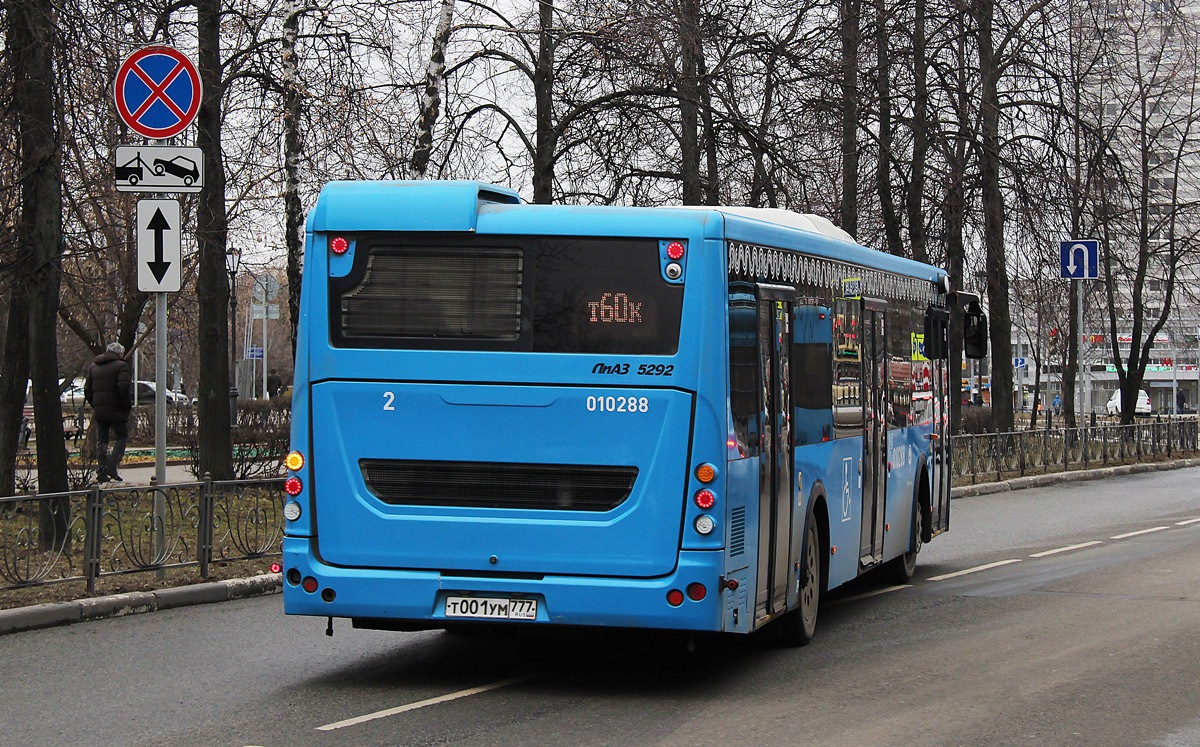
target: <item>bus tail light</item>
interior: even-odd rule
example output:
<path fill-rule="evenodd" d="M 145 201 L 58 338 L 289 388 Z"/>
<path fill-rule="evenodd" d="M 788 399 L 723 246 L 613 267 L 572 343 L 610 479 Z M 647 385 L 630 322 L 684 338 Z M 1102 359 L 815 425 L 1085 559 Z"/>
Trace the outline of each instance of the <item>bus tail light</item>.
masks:
<path fill-rule="evenodd" d="M 291 496 L 297 496 L 302 492 L 303 484 L 299 478 L 291 477 L 286 480 L 284 484 L 284 489 L 287 494 Z"/>
<path fill-rule="evenodd" d="M 670 260 L 677 261 L 683 258 L 685 252 L 685 248 L 682 242 L 678 241 L 671 241 L 666 248 L 666 254 Z"/>
<path fill-rule="evenodd" d="M 695 471 L 695 475 L 698 481 L 705 484 L 710 483 L 715 479 L 716 475 L 715 467 L 711 464 L 705 463 L 697 467 Z"/>
<path fill-rule="evenodd" d="M 687 597 L 694 601 L 700 601 L 704 599 L 706 595 L 706 588 L 703 584 L 696 582 L 687 585 Z"/>
<path fill-rule="evenodd" d="M 711 509 L 715 503 L 715 495 L 710 491 L 705 489 L 697 492 L 694 497 L 694 502 L 700 509 L 705 510 Z"/>
<path fill-rule="evenodd" d="M 667 593 L 666 598 L 669 605 L 676 607 L 682 605 L 684 598 L 683 592 L 677 589 L 672 589 Z"/>
<path fill-rule="evenodd" d="M 715 527 L 715 523 L 712 517 L 706 514 L 702 514 L 694 520 L 694 528 L 697 533 L 703 536 L 706 536 L 712 533 Z"/>
<path fill-rule="evenodd" d="M 286 456 L 284 464 L 287 469 L 294 472 L 302 469 L 305 463 L 304 456 L 298 451 L 292 451 Z"/>
<path fill-rule="evenodd" d="M 341 255 L 347 252 L 350 246 L 349 242 L 345 237 L 337 236 L 332 239 L 330 243 L 330 248 L 333 253 L 337 255 Z"/>

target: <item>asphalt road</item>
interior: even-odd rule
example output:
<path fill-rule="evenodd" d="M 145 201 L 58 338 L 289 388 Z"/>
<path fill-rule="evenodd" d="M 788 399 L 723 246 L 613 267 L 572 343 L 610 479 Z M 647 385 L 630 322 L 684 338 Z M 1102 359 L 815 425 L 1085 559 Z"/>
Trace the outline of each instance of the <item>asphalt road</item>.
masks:
<path fill-rule="evenodd" d="M 334 638 L 324 636 L 324 620 L 285 617 L 275 596 L 100 621 L 0 637 L 0 744 L 234 745 L 517 744 L 790 744 L 1200 745 L 1200 520 L 1200 468 L 961 499 L 952 504 L 952 530 L 925 547 L 914 585 L 894 588 L 865 580 L 825 601 L 817 641 L 803 649 L 782 649 L 753 638 L 701 639 L 691 654 L 677 637 L 643 633 L 471 638 L 438 632 L 406 634 L 354 630 L 339 620 Z"/>

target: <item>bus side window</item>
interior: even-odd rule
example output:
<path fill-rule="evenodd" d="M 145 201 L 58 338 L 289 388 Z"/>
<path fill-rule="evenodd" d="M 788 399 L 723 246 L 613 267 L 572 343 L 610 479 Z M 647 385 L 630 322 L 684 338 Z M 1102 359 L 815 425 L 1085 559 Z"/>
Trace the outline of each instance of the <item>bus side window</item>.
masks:
<path fill-rule="evenodd" d="M 860 387 L 861 376 L 860 303 L 858 299 L 836 299 L 833 317 L 833 340 L 834 344 L 831 388 L 832 400 L 833 438 L 845 438 L 861 435 L 863 426 L 863 414 Z"/>
<path fill-rule="evenodd" d="M 760 387 L 757 336 L 757 307 L 752 287 L 745 292 L 737 292 L 731 285 L 729 302 L 730 405 L 736 442 L 742 457 L 757 455 L 759 450 L 758 432 L 751 433 L 752 427 L 757 431 L 757 419 L 759 412 Z"/>
<path fill-rule="evenodd" d="M 832 439 L 832 345 L 829 308 L 814 306 L 796 306 L 792 353 L 792 383 L 791 398 L 795 415 L 793 431 L 796 447 Z"/>

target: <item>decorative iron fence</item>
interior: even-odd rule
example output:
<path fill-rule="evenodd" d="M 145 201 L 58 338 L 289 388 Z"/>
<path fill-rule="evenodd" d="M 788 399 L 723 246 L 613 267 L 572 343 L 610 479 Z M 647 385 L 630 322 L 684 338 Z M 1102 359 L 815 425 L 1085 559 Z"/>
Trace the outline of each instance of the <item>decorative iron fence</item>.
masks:
<path fill-rule="evenodd" d="M 198 565 L 200 577 L 209 577 L 209 564 L 217 561 L 249 559 L 281 553 L 283 492 L 281 479 L 211 481 L 154 486 L 99 488 L 61 493 L 0 498 L 0 590 L 71 581 L 85 581 L 88 593 L 94 593 L 97 578 Z"/>
<path fill-rule="evenodd" d="M 1144 422 L 1127 425 L 1100 425 L 1076 428 L 1056 428 L 1005 433 L 966 434 L 953 436 L 953 473 L 956 478 L 970 478 L 971 483 L 1005 479 L 1017 476 L 1109 466 L 1150 458 L 1180 456 L 1197 450 L 1197 419 L 1170 419 L 1165 421 Z"/>

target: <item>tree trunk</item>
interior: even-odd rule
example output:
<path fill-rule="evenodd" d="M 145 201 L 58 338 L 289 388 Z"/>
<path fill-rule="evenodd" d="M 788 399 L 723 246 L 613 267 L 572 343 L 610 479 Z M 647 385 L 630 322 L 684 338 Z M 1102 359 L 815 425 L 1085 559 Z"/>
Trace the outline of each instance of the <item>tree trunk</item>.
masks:
<path fill-rule="evenodd" d="M 29 259 L 28 331 L 29 365 L 37 441 L 39 493 L 57 493 L 67 491 L 67 462 L 59 395 L 56 328 L 61 270 L 62 208 L 61 159 L 55 121 L 55 96 L 54 55 L 56 24 L 51 4 L 25 0 L 8 4 L 8 47 L 12 59 L 13 85 L 12 108 L 17 114 L 20 173 L 20 216 L 15 229 L 17 244 Z M 39 546 L 42 551 L 57 550 L 67 542 L 70 506 L 66 498 L 39 502 Z M 14 328 L 15 344 L 24 335 Z M 12 383 L 23 388 L 24 379 Z"/>
<path fill-rule="evenodd" d="M 876 174 L 877 189 L 881 208 L 887 251 L 894 255 L 903 256 L 904 252 L 901 242 L 901 226 L 892 187 L 891 175 L 892 123 L 890 81 L 890 53 L 888 41 L 889 27 L 887 22 L 888 12 L 888 0 L 877 0 L 876 40 L 877 50 L 878 137 L 879 145 Z"/>
<path fill-rule="evenodd" d="M 16 457 L 20 447 L 20 425 L 24 409 L 26 383 L 29 377 L 29 310 L 27 286 L 25 275 L 28 261 L 26 256 L 14 261 L 10 277 L 11 283 L 10 307 L 8 315 L 3 357 L 0 361 L 0 496 L 15 495 Z"/>
<path fill-rule="evenodd" d="M 992 37 L 994 0 L 978 0 L 976 4 L 980 73 L 982 81 L 979 121 L 981 129 L 980 174 L 982 201 L 991 351 L 991 401 L 993 425 L 997 432 L 1010 432 L 1013 425 L 1011 330 L 1008 275 L 1004 239 L 1004 205 L 1000 182 L 999 104 L 998 81 L 1000 70 L 995 58 L 994 41 Z"/>
<path fill-rule="evenodd" d="M 920 262 L 930 262 L 926 241 L 924 205 L 925 173 L 928 148 L 928 88 L 927 84 L 928 62 L 926 55 L 925 20 L 926 0 L 916 0 L 914 10 L 914 25 L 912 41 L 914 62 L 914 89 L 912 135 L 912 175 L 906 202 L 912 258 Z"/>
<path fill-rule="evenodd" d="M 680 0 L 679 25 L 679 37 L 681 49 L 681 73 L 679 82 L 681 179 L 683 205 L 701 205 L 704 200 L 700 176 L 700 152 L 698 136 L 699 71 L 701 54 L 700 39 L 700 8 L 698 0 Z"/>
<path fill-rule="evenodd" d="M 423 97 L 421 101 L 417 142 L 411 161 L 411 168 L 415 178 L 425 178 L 431 156 L 433 137 L 433 130 L 440 110 L 440 92 L 445 70 L 445 54 L 451 30 L 454 5 L 454 0 L 443 0 L 435 30 L 430 58 L 426 68 Z M 545 0 L 544 4 L 549 4 L 551 0 Z"/>
<path fill-rule="evenodd" d="M 199 370 L 198 435 L 198 465 L 200 474 L 209 473 L 215 479 L 232 479 L 232 444 L 228 395 L 230 380 L 227 333 L 229 285 L 225 262 L 228 225 L 225 202 L 225 177 L 221 144 L 223 77 L 220 41 L 220 0 L 196 0 L 200 71 L 203 93 L 198 119 L 197 144 L 204 152 L 206 184 L 197 203 L 198 277 L 197 285 L 199 349 L 203 352 Z"/>
<path fill-rule="evenodd" d="M 285 174 L 284 197 L 285 227 L 285 246 L 287 258 L 287 270 L 290 337 L 293 361 L 296 353 L 296 337 L 300 311 L 301 279 L 304 236 L 304 215 L 299 193 L 300 182 L 299 167 L 302 146 L 299 125 L 301 110 L 301 100 L 296 47 L 300 10 L 295 0 L 288 0 L 285 8 L 282 63 L 284 72 L 283 91 L 284 164 Z"/>
<path fill-rule="evenodd" d="M 857 199 L 859 159 L 857 141 L 858 113 L 858 54 L 860 34 L 860 14 L 861 0 L 841 0 L 840 7 L 841 70 L 842 74 L 841 86 L 842 92 L 841 149 L 842 161 L 840 219 L 841 227 L 852 236 L 856 236 L 858 229 L 858 203 Z"/>
<path fill-rule="evenodd" d="M 555 153 L 558 138 L 553 119 L 554 44 L 552 27 L 553 19 L 553 0 L 538 0 L 538 55 L 533 77 L 534 89 L 536 126 L 533 169 L 533 202 L 540 204 L 549 204 L 553 202 L 553 194 L 555 174 Z"/>

